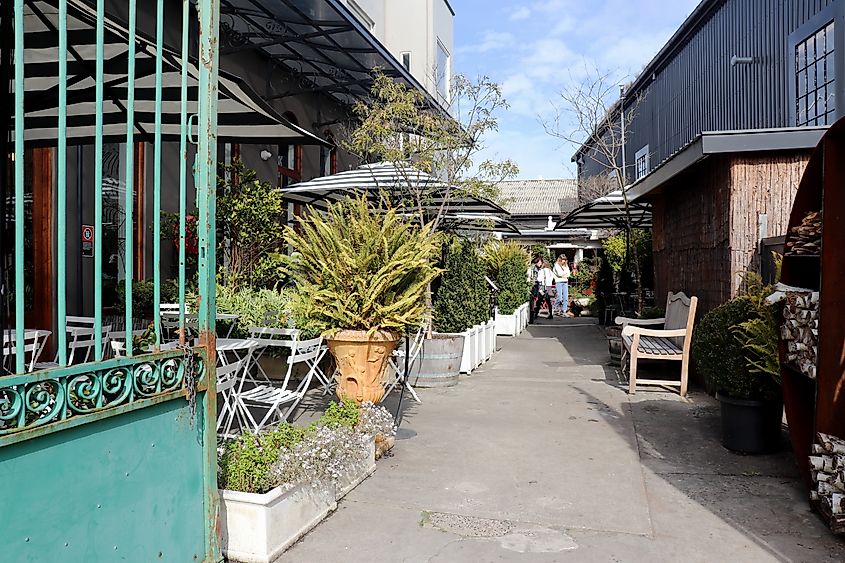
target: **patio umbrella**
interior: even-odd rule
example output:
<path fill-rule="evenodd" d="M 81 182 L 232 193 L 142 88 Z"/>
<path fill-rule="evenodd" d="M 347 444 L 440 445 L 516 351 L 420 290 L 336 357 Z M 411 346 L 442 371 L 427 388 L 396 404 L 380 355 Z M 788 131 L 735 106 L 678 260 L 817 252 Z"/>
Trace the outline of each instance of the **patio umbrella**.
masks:
<path fill-rule="evenodd" d="M 31 145 L 54 145 L 58 134 L 58 12 L 55 0 L 25 0 L 25 141 Z M 67 97 L 67 138 L 69 144 L 93 144 L 95 135 L 96 11 L 80 0 L 68 0 Z M 221 71 L 219 78 L 218 117 L 218 137 L 221 141 L 278 142 L 282 139 L 301 144 L 327 144 L 323 140 L 282 118 L 238 77 Z M 126 134 L 128 31 L 120 24 L 107 16 L 104 23 L 104 122 L 103 137 L 106 142 L 124 142 Z M 135 44 L 135 135 L 138 140 L 152 141 L 155 117 L 155 41 L 138 33 Z M 165 141 L 178 141 L 181 129 L 181 55 L 165 47 L 163 51 L 162 98 L 162 134 Z M 188 116 L 198 112 L 199 72 L 195 61 L 188 61 Z"/>
<path fill-rule="evenodd" d="M 556 224 L 555 229 L 574 228 L 589 229 L 626 228 L 626 217 L 624 201 L 621 191 L 617 190 L 579 207 L 574 210 Z M 633 228 L 651 229 L 652 225 L 652 219 L 651 204 L 639 201 L 634 202 L 629 202 L 629 209 Z"/>
<path fill-rule="evenodd" d="M 507 211 L 497 204 L 485 198 L 457 194 L 438 178 L 410 166 L 385 162 L 363 165 L 356 169 L 318 178 L 282 189 L 286 201 L 311 206 L 318 209 L 325 209 L 327 205 L 345 198 L 352 194 L 365 192 L 372 201 L 377 201 L 382 194 L 386 195 L 391 204 L 408 212 L 417 213 L 416 202 L 412 198 L 413 192 L 421 194 L 424 214 L 436 214 L 448 198 L 448 213 L 466 213 L 491 216 L 508 216 Z"/>

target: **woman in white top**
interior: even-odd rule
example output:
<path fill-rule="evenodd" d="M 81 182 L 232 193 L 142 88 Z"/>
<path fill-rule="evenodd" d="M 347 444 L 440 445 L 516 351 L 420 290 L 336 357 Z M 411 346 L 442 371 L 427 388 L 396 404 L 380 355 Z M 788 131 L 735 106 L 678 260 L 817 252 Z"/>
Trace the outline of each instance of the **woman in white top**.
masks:
<path fill-rule="evenodd" d="M 557 260 L 552 270 L 556 289 L 556 297 L 554 307 L 557 315 L 565 315 L 569 305 L 568 292 L 568 280 L 571 274 L 566 255 L 560 255 Z"/>
<path fill-rule="evenodd" d="M 536 318 L 541 306 L 545 301 L 548 312 L 548 318 L 552 318 L 552 306 L 550 294 L 554 283 L 554 276 L 547 261 L 543 261 L 540 269 L 537 275 L 537 283 L 539 287 L 539 296 L 535 304 L 532 318 Z"/>

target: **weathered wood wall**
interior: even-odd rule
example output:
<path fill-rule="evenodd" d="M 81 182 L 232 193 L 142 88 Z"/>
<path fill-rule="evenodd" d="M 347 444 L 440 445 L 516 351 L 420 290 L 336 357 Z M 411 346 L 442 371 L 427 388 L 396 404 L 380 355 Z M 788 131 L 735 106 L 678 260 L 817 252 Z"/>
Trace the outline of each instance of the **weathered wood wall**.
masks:
<path fill-rule="evenodd" d="M 662 300 L 667 291 L 682 291 L 699 297 L 699 312 L 703 313 L 719 305 L 735 295 L 740 285 L 740 273 L 750 269 L 759 270 L 760 257 L 758 250 L 760 214 L 767 214 L 768 237 L 785 234 L 794 196 L 809 157 L 809 152 L 775 154 L 749 154 L 741 156 L 711 156 L 667 184 L 663 192 L 654 198 L 654 251 L 656 295 Z"/>
<path fill-rule="evenodd" d="M 730 249 L 731 271 L 734 275 L 731 281 L 732 296 L 738 291 L 741 283 L 740 273 L 749 270 L 760 271 L 760 257 L 758 243 L 760 239 L 759 224 L 761 214 L 766 214 L 767 237 L 780 236 L 786 233 L 791 209 L 801 178 L 809 160 L 810 151 L 806 152 L 771 155 L 746 155 L 733 158 L 731 165 L 731 186 Z"/>
<path fill-rule="evenodd" d="M 668 291 L 680 291 L 699 297 L 699 310 L 707 311 L 725 300 L 730 292 L 730 275 L 726 273 L 729 260 L 729 218 L 730 192 L 728 188 L 731 174 L 730 161 L 724 157 L 711 157 L 672 180 L 653 201 L 655 288 L 658 301 L 663 299 Z"/>

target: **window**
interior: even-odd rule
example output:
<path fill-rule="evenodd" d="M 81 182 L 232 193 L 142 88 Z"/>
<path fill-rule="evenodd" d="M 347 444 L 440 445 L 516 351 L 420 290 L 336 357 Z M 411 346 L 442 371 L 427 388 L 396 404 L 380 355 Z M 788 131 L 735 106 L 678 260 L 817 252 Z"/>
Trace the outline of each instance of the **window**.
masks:
<path fill-rule="evenodd" d="M 284 188 L 301 180 L 302 164 L 302 149 L 301 145 L 286 144 L 280 144 L 278 152 L 278 163 L 279 185 Z M 286 112 L 283 117 L 288 121 L 294 125 L 298 125 L 298 121 L 292 113 Z"/>
<path fill-rule="evenodd" d="M 401 54 L 401 63 L 402 65 L 405 69 L 410 71 L 411 65 L 411 53 L 409 52 L 404 52 L 402 53 Z"/>
<path fill-rule="evenodd" d="M 834 32 L 834 23 L 830 22 L 815 33 L 796 45 L 796 125 L 804 126 L 828 125 L 834 121 L 835 107 Z"/>
<path fill-rule="evenodd" d="M 337 149 L 333 135 L 330 131 L 326 131 L 325 136 L 326 141 L 332 144 L 332 147 L 320 146 L 320 175 L 325 176 L 335 174 L 337 173 Z"/>
<path fill-rule="evenodd" d="M 646 145 L 635 153 L 635 163 L 636 181 L 647 175 L 650 169 L 650 158 L 649 145 Z"/>
<path fill-rule="evenodd" d="M 436 81 L 436 88 L 443 100 L 449 101 L 450 75 L 450 54 L 439 40 L 437 43 L 437 56 L 435 73 Z"/>

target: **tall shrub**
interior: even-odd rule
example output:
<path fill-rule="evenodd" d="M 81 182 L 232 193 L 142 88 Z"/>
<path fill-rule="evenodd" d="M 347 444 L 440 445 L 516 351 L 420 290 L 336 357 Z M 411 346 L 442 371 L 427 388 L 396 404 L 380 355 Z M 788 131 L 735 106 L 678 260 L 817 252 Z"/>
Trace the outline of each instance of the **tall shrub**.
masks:
<path fill-rule="evenodd" d="M 508 315 L 514 313 L 516 309 L 527 301 L 530 293 L 530 285 L 527 280 L 526 272 L 528 265 L 528 258 L 523 254 L 513 254 L 507 258 L 501 266 L 496 279 L 499 290 L 498 303 L 500 313 Z"/>
<path fill-rule="evenodd" d="M 469 241 L 460 241 L 448 246 L 445 262 L 445 269 L 440 286 L 434 298 L 434 328 L 440 332 L 455 333 L 462 332 L 475 325 L 483 323 L 489 318 L 488 295 L 487 285 L 484 279 L 485 269 L 475 245 Z"/>

